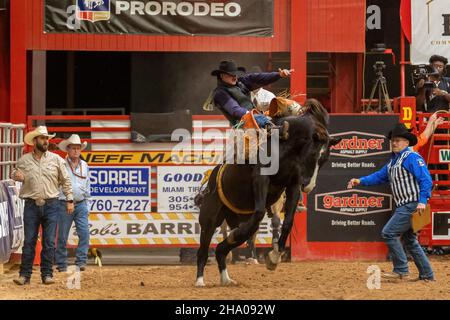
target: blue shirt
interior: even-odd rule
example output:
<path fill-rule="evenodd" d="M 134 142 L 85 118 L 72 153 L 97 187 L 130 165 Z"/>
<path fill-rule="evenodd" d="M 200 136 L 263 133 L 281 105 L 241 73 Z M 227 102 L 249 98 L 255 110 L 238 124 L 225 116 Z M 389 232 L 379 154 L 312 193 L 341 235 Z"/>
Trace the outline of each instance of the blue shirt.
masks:
<path fill-rule="evenodd" d="M 418 203 L 426 204 L 431 195 L 432 185 L 432 180 L 424 159 L 416 152 L 412 152 L 402 161 L 402 167 L 414 176 L 419 186 L 419 196 Z M 393 164 L 406 152 L 412 151 L 407 147 L 399 153 L 393 153 L 391 160 L 378 171 L 365 177 L 360 178 L 360 183 L 362 186 L 366 186 L 384 184 L 390 182 L 392 187 L 392 183 L 388 169 L 389 164 Z"/>
<path fill-rule="evenodd" d="M 86 162 L 80 159 L 78 166 L 73 170 L 71 166 L 72 162 L 67 156 L 65 162 L 66 167 L 69 174 L 71 178 L 72 187 L 73 191 L 73 201 L 78 202 L 89 199 L 91 197 L 90 192 L 90 187 L 89 170 L 88 166 Z M 59 198 L 61 200 L 66 199 L 62 193 Z"/>

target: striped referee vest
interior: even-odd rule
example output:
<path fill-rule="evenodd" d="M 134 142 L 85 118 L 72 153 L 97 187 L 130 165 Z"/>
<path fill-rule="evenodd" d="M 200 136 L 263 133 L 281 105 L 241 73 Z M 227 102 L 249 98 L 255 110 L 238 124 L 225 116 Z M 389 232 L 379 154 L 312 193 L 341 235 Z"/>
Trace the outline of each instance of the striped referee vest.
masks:
<path fill-rule="evenodd" d="M 388 170 L 390 179 L 390 183 L 395 203 L 399 207 L 411 202 L 418 202 L 419 198 L 419 185 L 415 177 L 407 170 L 402 166 L 403 162 L 413 151 L 406 151 L 399 157 L 395 160 L 391 160 L 388 166 Z"/>

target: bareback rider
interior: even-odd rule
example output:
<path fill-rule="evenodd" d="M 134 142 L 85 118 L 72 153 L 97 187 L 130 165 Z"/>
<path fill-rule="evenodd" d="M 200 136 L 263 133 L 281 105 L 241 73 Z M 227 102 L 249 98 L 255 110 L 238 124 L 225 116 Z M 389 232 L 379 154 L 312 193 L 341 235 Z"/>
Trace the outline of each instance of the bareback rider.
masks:
<path fill-rule="evenodd" d="M 232 126 L 238 125 L 242 118 L 256 107 L 251 99 L 251 91 L 255 90 L 262 87 L 277 81 L 281 78 L 289 77 L 293 70 L 281 69 L 277 72 L 250 73 L 245 75 L 238 68 L 234 61 L 221 61 L 218 69 L 212 71 L 211 75 L 217 77 L 217 86 L 213 93 L 213 99 L 215 104 L 223 113 L 230 122 Z M 256 122 L 260 128 L 276 128 L 265 115 L 259 113 L 254 116 Z M 287 140 L 288 134 L 288 124 L 285 120 L 280 128 L 280 137 Z"/>

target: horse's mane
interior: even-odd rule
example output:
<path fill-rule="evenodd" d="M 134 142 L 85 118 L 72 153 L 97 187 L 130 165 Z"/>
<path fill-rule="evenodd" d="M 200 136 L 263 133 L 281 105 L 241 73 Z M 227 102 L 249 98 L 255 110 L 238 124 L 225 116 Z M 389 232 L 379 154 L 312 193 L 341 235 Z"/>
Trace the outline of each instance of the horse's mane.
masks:
<path fill-rule="evenodd" d="M 325 140 L 329 136 L 327 128 L 329 123 L 329 116 L 327 111 L 318 100 L 312 98 L 306 100 L 304 107 L 306 110 L 304 114 L 309 115 L 313 118 L 315 125 L 315 129 L 321 139 Z"/>

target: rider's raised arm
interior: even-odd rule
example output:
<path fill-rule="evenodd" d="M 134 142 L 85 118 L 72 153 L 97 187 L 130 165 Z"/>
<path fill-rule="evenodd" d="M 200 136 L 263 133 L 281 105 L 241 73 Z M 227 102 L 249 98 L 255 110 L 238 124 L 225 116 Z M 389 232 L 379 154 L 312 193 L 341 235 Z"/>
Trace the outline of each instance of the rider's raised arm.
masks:
<path fill-rule="evenodd" d="M 281 78 L 279 72 L 268 72 L 266 73 L 251 73 L 244 76 L 238 79 L 240 80 L 244 85 L 252 91 L 259 88 L 275 82 Z"/>

